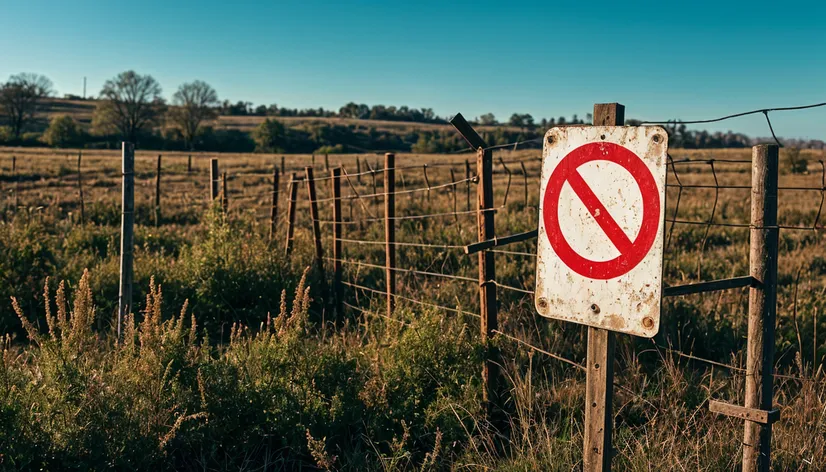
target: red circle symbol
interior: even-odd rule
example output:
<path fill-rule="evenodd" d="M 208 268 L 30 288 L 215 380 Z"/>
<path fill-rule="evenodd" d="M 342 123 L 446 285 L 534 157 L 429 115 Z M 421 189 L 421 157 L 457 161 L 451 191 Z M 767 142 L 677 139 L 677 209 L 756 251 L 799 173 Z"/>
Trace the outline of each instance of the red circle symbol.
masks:
<path fill-rule="evenodd" d="M 660 213 L 660 196 L 656 181 L 646 165 L 635 153 L 620 145 L 607 142 L 587 143 L 573 150 L 560 161 L 549 178 L 543 201 L 543 217 L 547 236 L 557 256 L 573 271 L 587 278 L 605 280 L 624 275 L 638 265 L 648 253 L 657 237 Z M 599 160 L 607 161 L 621 166 L 631 174 L 639 187 L 642 196 L 643 208 L 642 223 L 637 237 L 632 241 L 614 219 L 579 173 L 578 168 L 586 163 Z M 593 261 L 577 253 L 570 245 L 562 233 L 559 221 L 559 200 L 563 186 L 566 182 L 581 200 L 592 216 L 620 253 L 616 258 L 606 261 Z"/>

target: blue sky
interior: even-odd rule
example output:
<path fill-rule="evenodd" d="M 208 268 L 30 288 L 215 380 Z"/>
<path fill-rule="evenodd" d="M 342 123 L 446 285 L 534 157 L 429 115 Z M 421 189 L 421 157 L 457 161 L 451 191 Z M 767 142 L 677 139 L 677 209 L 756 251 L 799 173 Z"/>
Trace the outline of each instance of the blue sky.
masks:
<path fill-rule="evenodd" d="M 443 117 L 459 111 L 471 118 L 490 111 L 503 121 L 513 112 L 530 113 L 536 118 L 589 113 L 594 102 L 617 101 L 626 105 L 628 117 L 650 120 L 677 118 L 688 120 L 714 117 L 756 108 L 826 102 L 826 2 L 730 2 L 562 1 L 492 2 L 480 1 L 336 2 L 315 0 L 270 2 L 200 0 L 123 2 L 94 0 L 0 0 L 0 81 L 17 72 L 37 72 L 51 77 L 59 93 L 81 94 L 84 75 L 88 78 L 88 94 L 97 94 L 105 80 L 128 68 L 155 76 L 168 98 L 182 82 L 201 79 L 213 85 L 222 99 L 303 108 L 320 106 L 337 109 L 347 102 L 430 107 Z M 826 108 L 807 111 L 774 113 L 771 120 L 780 136 L 826 139 Z M 707 127 L 712 130 L 735 130 L 758 136 L 769 135 L 761 114 Z"/>

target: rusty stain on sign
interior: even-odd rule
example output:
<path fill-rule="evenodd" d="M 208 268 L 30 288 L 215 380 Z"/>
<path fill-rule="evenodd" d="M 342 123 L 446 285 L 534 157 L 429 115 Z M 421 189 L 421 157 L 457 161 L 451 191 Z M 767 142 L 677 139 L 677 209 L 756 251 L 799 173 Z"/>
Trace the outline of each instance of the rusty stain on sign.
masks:
<path fill-rule="evenodd" d="M 646 337 L 653 337 L 659 331 L 662 278 L 663 227 L 667 154 L 667 134 L 662 127 L 583 127 L 553 128 L 547 132 L 544 146 L 540 205 L 536 297 L 536 310 L 544 316 Z"/>

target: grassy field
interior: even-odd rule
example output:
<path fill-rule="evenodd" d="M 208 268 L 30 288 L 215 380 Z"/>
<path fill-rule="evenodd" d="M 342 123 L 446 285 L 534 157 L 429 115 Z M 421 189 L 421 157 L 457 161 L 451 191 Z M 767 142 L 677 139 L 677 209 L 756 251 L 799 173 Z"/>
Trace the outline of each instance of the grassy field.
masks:
<path fill-rule="evenodd" d="M 81 225 L 76 150 L 0 148 L 0 298 L 16 297 L 16 305 L 0 302 L 0 327 L 6 334 L 0 385 L 0 466 L 10 470 L 43 468 L 233 470 L 575 470 L 581 467 L 584 376 L 580 370 L 502 336 L 495 339 L 502 351 L 508 429 L 497 432 L 482 415 L 476 256 L 466 256 L 460 247 L 475 241 L 475 183 L 465 181 L 465 161 L 476 155 L 397 155 L 396 200 L 399 282 L 396 319 L 382 319 L 384 278 L 383 231 L 383 199 L 365 196 L 383 192 L 382 172 L 355 176 L 357 157 L 362 171 L 384 167 L 381 155 L 335 155 L 329 166 L 343 165 L 351 177 L 343 182 L 344 248 L 347 313 L 337 316 L 324 303 L 331 277 L 313 270 L 313 243 L 305 182 L 298 191 L 295 251 L 284 256 L 287 177 L 281 175 L 277 231 L 268 241 L 273 167 L 281 165 L 281 155 L 193 154 L 193 172 L 187 173 L 187 154 L 163 152 L 161 219 L 154 220 L 155 152 L 136 153 L 136 315 L 123 344 L 115 344 L 110 328 L 117 302 L 120 205 L 120 163 L 117 151 L 82 151 L 83 221 Z M 661 333 L 652 341 L 618 335 L 614 441 L 616 470 L 730 470 L 738 468 L 742 451 L 742 421 L 708 413 L 708 399 L 742 403 L 747 289 L 664 299 Z M 826 256 L 819 217 L 823 196 L 821 190 L 780 190 L 779 217 L 781 229 L 777 340 L 776 402 L 783 412 L 773 437 L 775 470 L 821 470 L 826 462 L 826 322 L 824 311 Z M 748 189 L 715 189 L 690 186 L 749 186 L 750 166 L 748 150 L 671 150 L 674 161 L 716 159 L 716 163 L 682 162 L 669 173 L 666 218 L 666 241 L 664 282 L 674 285 L 748 274 Z M 533 308 L 535 241 L 497 249 L 496 262 L 501 332 L 581 365 L 585 351 L 583 327 L 538 318 Z M 496 234 L 506 235 L 537 228 L 539 151 L 495 152 Z M 808 173 L 787 173 L 788 154 L 782 151 L 780 187 L 822 188 L 821 152 L 803 151 Z M 332 204 L 322 156 L 315 163 L 324 255 L 330 258 Z M 208 158 L 217 156 L 227 179 L 229 210 L 226 216 L 208 202 Z M 312 156 L 286 155 L 285 171 L 302 175 Z M 733 370 L 684 357 L 681 353 L 737 367 Z M 11 172 L 11 155 L 17 158 L 16 174 Z"/>
<path fill-rule="evenodd" d="M 300 127 L 307 124 L 324 123 L 343 126 L 352 125 L 374 128 L 378 131 L 388 131 L 398 133 L 404 133 L 413 130 L 454 130 L 449 124 L 425 123 L 377 120 L 362 120 L 349 118 L 327 117 L 274 117 L 289 127 Z M 39 126 L 44 129 L 48 126 L 48 122 L 52 117 L 60 115 L 68 115 L 87 128 L 91 126 L 93 116 L 97 101 L 93 100 L 76 100 L 54 99 L 46 104 L 38 122 Z M 246 132 L 250 132 L 268 117 L 262 116 L 219 116 L 218 118 L 205 124 L 220 129 L 235 129 Z M 481 126 L 476 128 L 481 132 L 489 132 L 501 127 L 508 131 L 518 132 L 519 128 L 507 126 Z"/>

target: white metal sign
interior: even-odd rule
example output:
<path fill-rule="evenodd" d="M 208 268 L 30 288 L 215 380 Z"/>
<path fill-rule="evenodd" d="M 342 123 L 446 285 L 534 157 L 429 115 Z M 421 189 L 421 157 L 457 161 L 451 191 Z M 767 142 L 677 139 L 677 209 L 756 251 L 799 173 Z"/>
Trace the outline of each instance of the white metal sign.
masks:
<path fill-rule="evenodd" d="M 553 128 L 547 132 L 543 151 L 536 286 L 536 309 L 543 316 L 645 337 L 653 337 L 659 331 L 662 281 L 662 262 L 667 160 L 667 134 L 662 127 L 606 127 L 584 126 Z"/>

